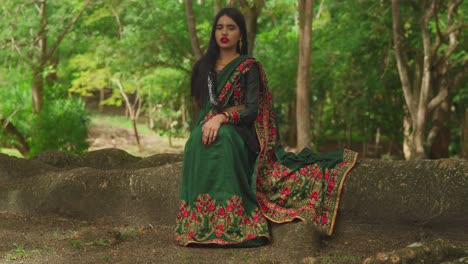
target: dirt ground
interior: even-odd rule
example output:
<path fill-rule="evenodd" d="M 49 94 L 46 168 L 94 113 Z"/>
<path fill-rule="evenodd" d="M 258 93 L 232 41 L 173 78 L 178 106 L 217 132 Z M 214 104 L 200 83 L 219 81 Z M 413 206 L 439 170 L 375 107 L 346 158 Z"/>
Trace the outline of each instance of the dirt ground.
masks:
<path fill-rule="evenodd" d="M 169 139 L 162 137 L 155 133 L 149 134 L 140 134 L 140 142 L 142 147 L 141 151 L 137 146 L 133 131 L 129 129 L 110 127 L 99 125 L 92 125 L 90 128 L 88 141 L 90 142 L 90 151 L 106 148 L 117 148 L 122 149 L 135 156 L 144 157 L 164 153 L 182 153 L 186 139 L 180 138 L 172 138 L 172 145 L 169 144 Z"/>
<path fill-rule="evenodd" d="M 50 264 L 67 263 L 129 263 L 133 264 L 144 263 L 302 263 L 304 255 L 299 257 L 274 247 L 274 244 L 256 248 L 211 248 L 207 247 L 187 248 L 178 246 L 175 242 L 173 226 L 164 226 L 149 222 L 141 225 L 123 223 L 117 219 L 102 219 L 95 221 L 87 221 L 56 216 L 36 216 L 15 214 L 8 212 L 0 212 L 0 263 L 46 263 Z M 447 232 L 435 234 L 428 231 L 407 231 L 400 229 L 381 228 L 360 223 L 341 223 L 337 228 L 334 236 L 322 239 L 317 252 L 304 252 L 305 256 L 310 256 L 308 263 L 362 263 L 365 258 L 379 253 L 399 249 L 418 241 L 441 238 L 458 247 L 468 248 L 468 236 L 454 232 Z M 111 129 L 95 126 L 90 131 L 91 150 L 110 147 L 118 147 L 138 156 L 146 156 L 159 153 L 180 153 L 183 149 L 184 140 L 176 140 L 174 146 L 169 146 L 167 139 L 155 136 L 143 135 L 141 140 L 145 152 L 137 152 L 131 130 L 119 129 Z"/>
<path fill-rule="evenodd" d="M 136 226 L 117 224 L 113 219 L 104 219 L 92 222 L 58 217 L 44 216 L 29 216 L 0 212 L 0 263 L 52 263 L 174 263 L 301 263 L 299 258 L 279 250 L 271 245 L 255 248 L 240 249 L 234 248 L 227 249 L 215 248 L 184 248 L 175 244 L 173 226 L 159 226 L 153 223 L 140 226 Z M 336 235 L 322 240 L 319 251 L 310 253 L 310 257 L 316 258 L 319 263 L 361 263 L 367 257 L 381 252 L 399 249 L 422 239 L 433 239 L 437 237 L 427 233 L 422 238 L 420 233 L 380 229 L 368 225 L 347 223 L 345 228 L 340 227 Z M 460 235 L 447 233 L 437 236 L 459 247 L 468 247 L 468 239 L 460 239 Z"/>

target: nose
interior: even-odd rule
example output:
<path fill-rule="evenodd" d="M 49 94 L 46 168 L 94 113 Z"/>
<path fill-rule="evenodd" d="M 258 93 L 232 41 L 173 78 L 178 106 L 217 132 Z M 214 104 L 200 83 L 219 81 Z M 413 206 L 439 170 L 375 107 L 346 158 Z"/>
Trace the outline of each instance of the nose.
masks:
<path fill-rule="evenodd" d="M 227 29 L 225 26 L 222 30 L 222 34 L 225 35 L 227 35 Z"/>

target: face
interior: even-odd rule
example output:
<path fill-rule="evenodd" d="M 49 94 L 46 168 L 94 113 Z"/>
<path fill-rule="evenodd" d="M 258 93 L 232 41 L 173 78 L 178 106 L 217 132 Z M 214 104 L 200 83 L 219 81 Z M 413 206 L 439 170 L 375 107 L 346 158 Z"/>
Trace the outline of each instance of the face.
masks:
<path fill-rule="evenodd" d="M 216 29 L 215 33 L 216 41 L 220 48 L 225 49 L 237 49 L 237 44 L 241 37 L 240 31 L 238 26 L 233 19 L 226 15 L 219 17 L 217 22 Z"/>

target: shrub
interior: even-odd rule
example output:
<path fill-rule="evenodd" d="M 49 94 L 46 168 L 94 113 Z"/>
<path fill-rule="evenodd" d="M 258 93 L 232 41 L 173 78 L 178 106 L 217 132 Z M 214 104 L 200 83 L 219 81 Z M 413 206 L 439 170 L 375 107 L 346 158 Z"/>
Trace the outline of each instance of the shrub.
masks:
<path fill-rule="evenodd" d="M 76 154 L 80 154 L 87 150 L 89 146 L 87 140 L 89 121 L 89 115 L 86 111 L 84 102 L 78 98 L 69 98 L 65 99 L 57 99 L 45 102 L 43 108 L 34 121 L 34 126 L 35 132 L 31 139 L 30 145 L 31 149 L 30 156 L 35 155 L 47 150 L 59 150 Z"/>

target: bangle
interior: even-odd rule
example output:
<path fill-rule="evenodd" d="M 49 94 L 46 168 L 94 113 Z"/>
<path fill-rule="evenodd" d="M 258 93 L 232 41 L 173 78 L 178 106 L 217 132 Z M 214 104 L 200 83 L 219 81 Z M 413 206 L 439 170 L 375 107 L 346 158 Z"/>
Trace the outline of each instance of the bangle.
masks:
<path fill-rule="evenodd" d="M 224 112 L 220 113 L 224 116 L 224 120 L 223 123 L 227 123 L 229 119 L 229 117 L 228 113 Z"/>

